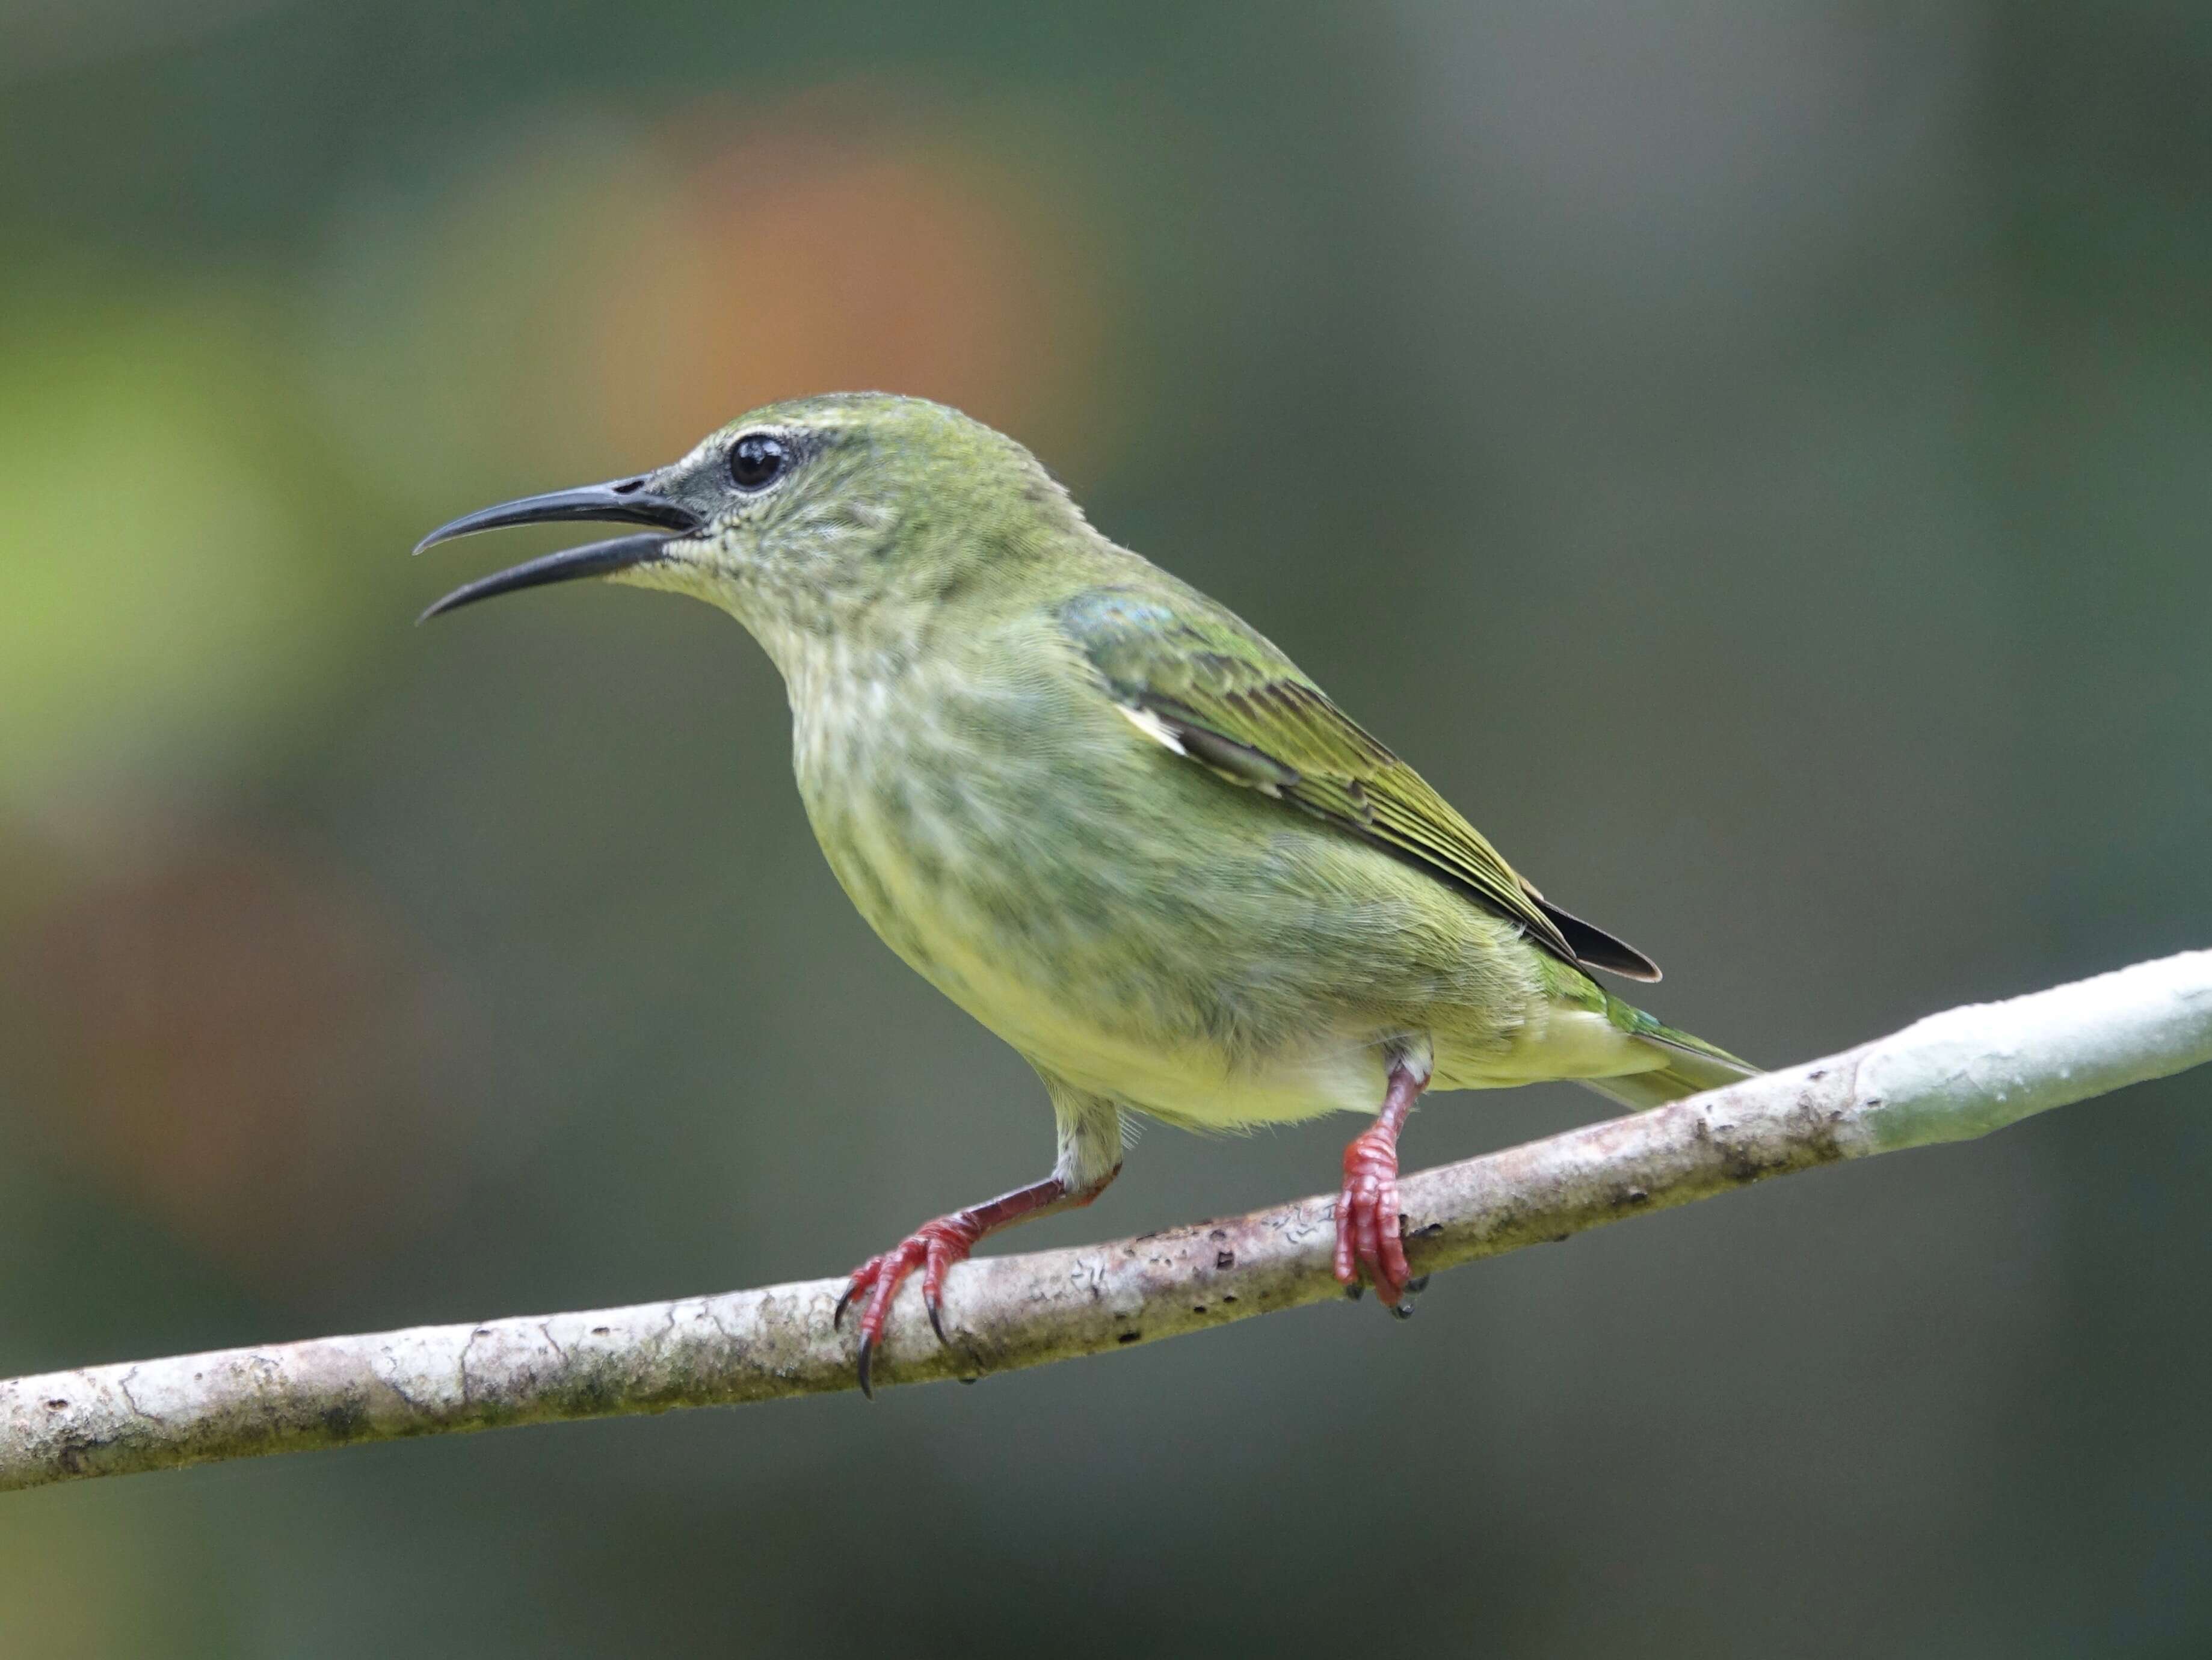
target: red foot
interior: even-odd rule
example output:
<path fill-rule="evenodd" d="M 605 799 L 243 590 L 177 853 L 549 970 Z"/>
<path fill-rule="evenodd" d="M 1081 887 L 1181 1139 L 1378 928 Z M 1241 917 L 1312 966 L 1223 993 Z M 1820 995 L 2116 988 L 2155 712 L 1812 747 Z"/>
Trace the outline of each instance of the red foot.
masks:
<path fill-rule="evenodd" d="M 874 1257 L 854 1270 L 833 1315 L 833 1327 L 840 1324 L 848 1304 L 864 1291 L 871 1293 L 859 1324 L 858 1380 L 863 1394 L 872 1398 L 871 1361 L 900 1284 L 919 1266 L 923 1271 L 923 1296 L 931 1324 L 941 1342 L 948 1341 L 942 1324 L 939 1299 L 945 1274 L 952 1265 L 966 1258 L 976 1243 L 988 1233 L 1020 1221 L 1073 1205 L 1086 1205 L 1114 1178 L 1118 1165 L 1086 1187 L 1072 1192 L 1060 1178 L 1053 1176 L 925 1224 L 891 1251 Z"/>
<path fill-rule="evenodd" d="M 1343 1156 L 1344 1178 L 1336 1206 L 1335 1278 L 1356 1293 L 1364 1270 L 1385 1306 L 1401 1317 L 1410 1314 L 1412 1306 L 1407 1298 L 1412 1277 L 1404 1247 L 1398 1190 L 1397 1138 L 1428 1079 L 1416 1076 L 1402 1065 L 1391 1067 L 1385 1100 L 1375 1123 L 1350 1142 Z"/>
<path fill-rule="evenodd" d="M 859 1321 L 858 1380 L 863 1395 L 872 1399 L 871 1362 L 900 1285 L 917 1267 L 922 1269 L 923 1300 L 931 1324 L 941 1342 L 946 1340 L 940 1317 L 939 1300 L 945 1275 L 951 1266 L 966 1258 L 986 1230 L 969 1211 L 927 1221 L 892 1250 L 872 1257 L 854 1270 L 833 1315 L 833 1327 L 839 1325 L 849 1304 L 864 1292 L 871 1293 Z"/>
<path fill-rule="evenodd" d="M 1397 1184 L 1398 1159 L 1395 1136 L 1379 1123 L 1352 1140 L 1343 1154 L 1344 1178 L 1336 1209 L 1335 1277 L 1346 1287 L 1357 1287 L 1364 1269 L 1384 1306 L 1397 1308 L 1412 1275 L 1403 1245 Z"/>

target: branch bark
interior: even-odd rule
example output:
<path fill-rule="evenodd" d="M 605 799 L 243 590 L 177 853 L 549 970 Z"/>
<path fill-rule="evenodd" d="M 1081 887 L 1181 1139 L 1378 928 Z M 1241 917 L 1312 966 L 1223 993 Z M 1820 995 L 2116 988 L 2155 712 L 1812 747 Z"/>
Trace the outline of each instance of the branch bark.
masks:
<path fill-rule="evenodd" d="M 854 1385 L 852 1341 L 830 1326 L 842 1280 L 821 1280 L 632 1307 L 333 1338 L 82 1369 L 0 1383 L 0 1489 L 369 1441 L 843 1390 Z M 1955 1009 L 1859 1048 L 1675 1104 L 1412 1176 L 1401 1185 L 1414 1271 L 1425 1274 L 1833 1161 L 1979 1136 L 2038 1112 L 2212 1061 L 2212 950 L 2180 954 L 2002 1003 Z M 969 1262 L 951 1273 L 943 1303 L 951 1346 L 939 1346 L 910 1289 L 902 1295 L 875 1374 L 885 1384 L 968 1378 L 1132 1346 L 1343 1294 L 1331 1276 L 1334 1198 L 1326 1196 L 1105 1245 Z"/>

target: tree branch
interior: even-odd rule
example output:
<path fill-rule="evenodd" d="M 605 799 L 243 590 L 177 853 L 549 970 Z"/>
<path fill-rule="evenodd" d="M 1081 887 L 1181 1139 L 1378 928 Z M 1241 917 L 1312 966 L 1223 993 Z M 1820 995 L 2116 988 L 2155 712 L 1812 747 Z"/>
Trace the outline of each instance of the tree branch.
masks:
<path fill-rule="evenodd" d="M 855 1381 L 850 1336 L 832 1332 L 830 1314 L 843 1281 L 823 1280 L 634 1307 L 341 1337 L 59 1372 L 0 1383 L 0 1489 L 397 1438 L 844 1390 Z M 2212 1060 L 2212 950 L 2180 954 L 2007 1003 L 1958 1009 L 1846 1052 L 1669 1106 L 1408 1177 L 1401 1184 L 1413 1269 L 1424 1274 L 1832 1161 L 1979 1136 L 2033 1114 Z M 911 1291 L 902 1296 L 876 1373 L 885 1384 L 976 1376 L 1149 1342 L 1342 1294 L 1331 1275 L 1333 1199 L 1324 1197 L 1109 1244 L 970 1262 L 951 1274 L 943 1302 L 951 1348 L 938 1345 Z"/>

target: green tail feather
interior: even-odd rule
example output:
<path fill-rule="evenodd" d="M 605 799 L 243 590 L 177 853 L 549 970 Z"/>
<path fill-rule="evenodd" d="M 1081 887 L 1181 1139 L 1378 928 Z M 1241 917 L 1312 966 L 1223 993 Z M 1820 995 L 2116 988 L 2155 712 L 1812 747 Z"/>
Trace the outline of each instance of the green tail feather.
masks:
<path fill-rule="evenodd" d="M 1666 1056 L 1668 1063 L 1650 1070 L 1613 1077 L 1582 1080 L 1590 1087 L 1632 1110 L 1644 1110 L 1756 1075 L 1761 1069 L 1701 1039 L 1666 1026 L 1650 1015 L 1607 994 L 1607 1015 L 1613 1023 L 1650 1044 Z"/>

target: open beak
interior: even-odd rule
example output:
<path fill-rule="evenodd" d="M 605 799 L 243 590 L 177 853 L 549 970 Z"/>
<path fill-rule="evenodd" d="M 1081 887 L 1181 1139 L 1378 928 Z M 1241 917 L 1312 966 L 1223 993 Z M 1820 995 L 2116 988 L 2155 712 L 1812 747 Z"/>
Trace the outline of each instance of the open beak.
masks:
<path fill-rule="evenodd" d="M 648 492 L 643 477 L 530 496 L 486 508 L 453 520 L 424 538 L 415 552 L 456 537 L 496 528 L 570 521 L 645 524 L 670 534 L 642 533 L 621 536 L 549 554 L 469 584 L 446 596 L 424 611 L 418 621 L 504 593 L 575 579 L 605 576 L 661 559 L 669 543 L 703 528 L 703 517 L 675 500 Z"/>

